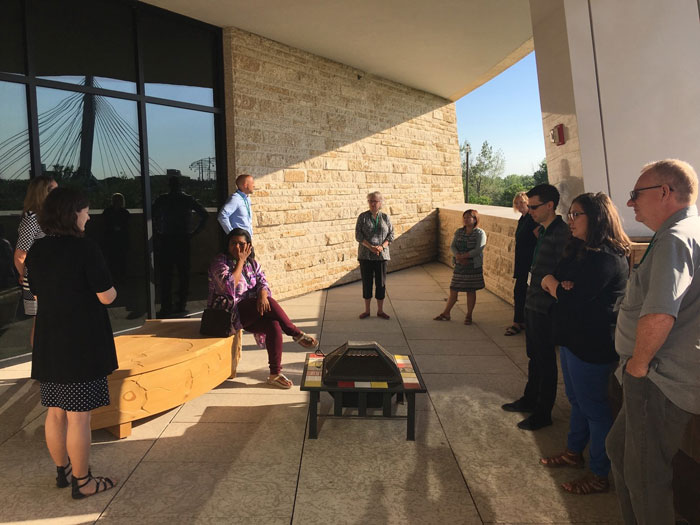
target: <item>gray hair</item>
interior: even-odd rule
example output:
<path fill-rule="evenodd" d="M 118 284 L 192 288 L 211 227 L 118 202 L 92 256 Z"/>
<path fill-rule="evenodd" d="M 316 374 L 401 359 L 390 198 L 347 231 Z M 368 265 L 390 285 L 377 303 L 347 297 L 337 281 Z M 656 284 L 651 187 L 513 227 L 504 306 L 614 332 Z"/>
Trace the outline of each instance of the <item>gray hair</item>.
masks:
<path fill-rule="evenodd" d="M 685 204 L 694 204 L 697 198 L 698 192 L 698 177 L 694 169 L 689 163 L 676 159 L 667 159 L 646 164 L 642 169 L 642 174 L 651 173 L 657 176 L 657 177 L 662 184 L 666 184 L 676 192 L 677 202 Z"/>
<path fill-rule="evenodd" d="M 382 194 L 378 191 L 374 191 L 376 192 L 372 192 L 367 195 L 367 199 L 368 201 L 373 199 L 378 201 L 383 202 L 383 198 Z"/>

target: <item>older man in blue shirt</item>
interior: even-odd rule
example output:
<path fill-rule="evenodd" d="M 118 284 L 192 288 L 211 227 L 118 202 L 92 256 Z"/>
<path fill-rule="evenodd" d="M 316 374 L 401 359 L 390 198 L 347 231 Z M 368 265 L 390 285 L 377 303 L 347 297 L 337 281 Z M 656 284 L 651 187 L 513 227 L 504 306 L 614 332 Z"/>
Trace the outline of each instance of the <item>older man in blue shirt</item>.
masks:
<path fill-rule="evenodd" d="M 251 202 L 249 196 L 253 193 L 255 184 L 254 178 L 250 175 L 244 174 L 236 178 L 237 191 L 231 195 L 218 214 L 217 219 L 227 235 L 233 228 L 241 228 L 253 235 Z"/>
<path fill-rule="evenodd" d="M 700 219 L 697 208 L 698 178 L 693 168 L 686 162 L 671 159 L 651 163 L 644 167 L 626 205 L 634 208 L 635 218 L 656 232 L 639 264 L 631 273 L 619 312 L 615 340 L 621 363 L 617 373 L 623 389 L 623 406 L 609 434 L 606 444 L 625 523 L 631 525 L 669 525 L 675 522 L 674 514 L 671 461 L 678 449 L 691 414 L 700 414 Z"/>

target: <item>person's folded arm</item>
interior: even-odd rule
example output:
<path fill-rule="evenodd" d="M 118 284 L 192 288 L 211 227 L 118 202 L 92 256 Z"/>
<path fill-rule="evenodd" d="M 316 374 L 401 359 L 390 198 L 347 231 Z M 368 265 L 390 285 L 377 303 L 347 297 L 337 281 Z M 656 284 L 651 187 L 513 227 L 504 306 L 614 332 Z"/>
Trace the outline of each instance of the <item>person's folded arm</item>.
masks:
<path fill-rule="evenodd" d="M 466 252 L 471 258 L 477 255 L 482 253 L 485 247 L 487 238 L 485 232 L 479 229 L 477 232 L 477 245 L 472 249 Z"/>
<path fill-rule="evenodd" d="M 618 266 L 613 255 L 607 255 L 596 258 L 597 260 L 581 265 L 581 269 L 575 277 L 562 280 L 574 282 L 573 288 L 567 290 L 559 282 L 556 290 L 556 297 L 559 303 L 565 306 L 585 304 L 596 299 L 603 291 L 618 275 Z"/>

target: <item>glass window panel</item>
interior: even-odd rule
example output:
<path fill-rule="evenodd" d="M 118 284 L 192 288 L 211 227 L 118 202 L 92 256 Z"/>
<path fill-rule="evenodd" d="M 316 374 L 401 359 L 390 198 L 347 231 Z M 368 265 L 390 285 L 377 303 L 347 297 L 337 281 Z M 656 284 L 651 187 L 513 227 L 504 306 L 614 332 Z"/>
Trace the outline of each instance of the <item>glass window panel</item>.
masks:
<path fill-rule="evenodd" d="M 136 89 L 136 75 L 132 7 L 125 2 L 95 2 L 91 0 L 29 0 L 28 6 L 33 18 L 31 37 L 34 45 L 34 61 L 37 77 L 135 93 Z"/>
<path fill-rule="evenodd" d="M 151 192 L 154 197 L 153 211 L 156 275 L 156 300 L 162 317 L 181 315 L 185 312 L 194 313 L 204 309 L 207 293 L 207 271 L 210 262 L 219 249 L 221 230 L 216 220 L 217 194 L 214 131 L 214 114 L 156 105 L 147 105 L 147 113 L 149 154 L 164 170 L 150 172 Z M 180 188 L 169 186 L 172 179 Z"/>
<path fill-rule="evenodd" d="M 0 5 L 0 72 L 25 74 L 25 70 L 24 55 L 25 55 L 24 26 L 22 7 L 20 0 L 5 0 Z"/>
<path fill-rule="evenodd" d="M 32 325 L 32 318 L 24 315 L 20 305 L 21 291 L 18 285 L 18 277 L 14 271 L 13 254 L 16 243 L 23 201 L 26 193 L 29 176 L 30 159 L 27 126 L 26 91 L 25 85 L 5 82 L 0 82 L 0 359 L 30 352 L 29 337 Z"/>
<path fill-rule="evenodd" d="M 129 208 L 139 208 L 143 207 L 137 110 L 136 102 L 115 98 L 47 88 L 37 88 L 40 147 L 43 172 L 53 175 L 60 184 L 74 184 L 90 191 L 92 206 L 102 209 L 109 205 L 113 193 L 118 192 L 124 194 Z M 158 168 L 154 163 L 151 169 Z"/>
<path fill-rule="evenodd" d="M 145 95 L 210 106 L 214 104 L 213 91 L 217 67 L 215 61 L 217 40 L 214 32 L 198 25 L 177 17 L 163 16 L 158 13 L 148 10 L 143 12 L 141 19 L 141 31 L 145 88 Z"/>
<path fill-rule="evenodd" d="M 27 121 L 26 89 L 23 84 L 0 82 L 0 210 L 17 212 L 21 210 L 30 174 L 30 151 Z"/>
<path fill-rule="evenodd" d="M 141 325 L 147 312 L 147 277 L 145 271 L 142 180 L 140 166 L 140 151 L 136 102 L 102 96 L 45 88 L 37 88 L 37 98 L 42 171 L 55 177 L 60 186 L 75 186 L 89 193 L 91 219 L 86 226 L 86 235 L 99 243 L 112 274 L 119 297 L 109 308 L 113 329 L 117 331 Z"/>

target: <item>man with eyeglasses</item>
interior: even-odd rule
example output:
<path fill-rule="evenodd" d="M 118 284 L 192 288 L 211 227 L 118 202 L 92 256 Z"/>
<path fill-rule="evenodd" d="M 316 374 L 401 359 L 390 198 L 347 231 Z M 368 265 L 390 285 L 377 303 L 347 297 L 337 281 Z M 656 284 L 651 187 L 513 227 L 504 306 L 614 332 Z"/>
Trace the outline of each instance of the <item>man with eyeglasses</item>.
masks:
<path fill-rule="evenodd" d="M 541 287 L 542 278 L 547 275 L 553 273 L 563 253 L 564 247 L 569 237 L 569 229 L 561 217 L 555 213 L 560 197 L 558 190 L 550 184 L 540 184 L 527 192 L 529 213 L 540 226 L 529 277 L 525 308 L 526 338 L 526 349 L 529 360 L 528 369 L 528 380 L 521 398 L 513 402 L 502 405 L 503 410 L 511 412 L 531 413 L 528 417 L 517 424 L 518 428 L 534 431 L 552 424 L 551 414 L 556 395 L 558 374 L 555 347 L 551 342 L 552 322 L 549 312 L 554 298 Z"/>
<path fill-rule="evenodd" d="M 700 219 L 696 205 L 699 178 L 691 165 L 683 161 L 668 159 L 645 165 L 626 205 L 634 209 L 636 219 L 656 233 L 638 266 L 631 272 L 618 315 L 615 339 L 620 365 L 616 374 L 623 388 L 623 406 L 607 438 L 606 447 L 612 463 L 612 470 L 625 524 L 661 525 L 674 523 L 674 514 L 671 461 L 678 449 L 691 414 L 700 414 Z"/>

